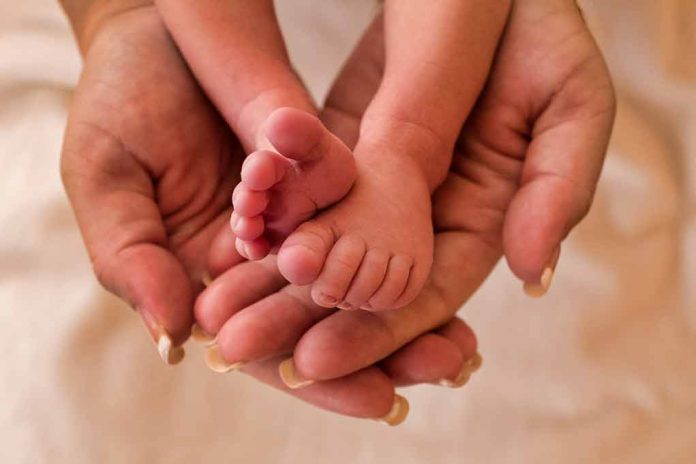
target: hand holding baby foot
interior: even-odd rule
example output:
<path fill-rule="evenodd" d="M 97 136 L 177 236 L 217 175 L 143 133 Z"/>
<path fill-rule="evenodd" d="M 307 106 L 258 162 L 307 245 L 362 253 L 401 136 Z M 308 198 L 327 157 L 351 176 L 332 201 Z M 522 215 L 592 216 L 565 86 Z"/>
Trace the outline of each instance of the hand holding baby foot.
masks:
<path fill-rule="evenodd" d="M 483 85 L 510 3 L 502 0 L 490 6 L 452 0 L 425 7 L 421 2 L 387 1 L 385 14 L 387 67 L 380 87 L 366 111 L 355 153 L 359 171 L 356 184 L 345 199 L 298 228 L 284 243 L 279 252 L 278 267 L 288 280 L 298 286 L 313 283 L 312 296 L 317 304 L 327 307 L 379 310 L 398 308 L 412 301 L 424 285 L 432 262 L 433 242 L 430 208 L 430 193 L 441 181 L 447 169 L 456 138 Z M 419 28 L 430 31 L 424 36 L 413 37 L 410 32 Z M 465 86 L 459 78 L 464 75 L 469 77 Z"/>
<path fill-rule="evenodd" d="M 518 266 L 540 273 L 550 252 L 588 209 L 613 121 L 613 94 L 606 66 L 573 2 L 564 0 L 534 1 L 517 0 L 487 88 L 457 141 L 448 177 L 433 198 L 435 253 L 432 275 L 413 306 L 419 310 L 376 313 L 339 312 L 314 323 L 313 311 L 318 311 L 305 294 L 287 287 L 248 307 L 226 305 L 225 299 L 207 293 L 199 308 L 198 319 L 220 307 L 229 320 L 218 326 L 221 353 L 229 361 L 278 353 L 276 345 L 269 345 L 270 338 L 248 328 L 261 328 L 275 311 L 281 311 L 302 327 L 303 337 L 294 343 L 293 369 L 304 385 L 348 375 L 376 362 L 418 334 L 436 327 L 453 314 L 484 280 L 504 251 L 514 270 L 519 271 Z M 383 60 L 380 47 L 371 46 L 381 40 L 380 21 L 375 22 L 357 48 L 329 98 L 325 115 L 332 121 L 355 120 L 353 128 L 327 123 L 348 140 L 355 140 L 358 121 L 363 109 L 350 103 L 367 99 L 350 91 L 374 91 L 380 76 L 373 73 Z M 235 273 L 229 273 L 217 284 L 237 288 Z M 518 250 L 528 247 L 528 254 L 516 254 L 504 240 L 511 230 L 512 245 Z M 535 206 L 531 209 L 514 205 L 524 200 Z M 540 162 L 549 169 L 544 175 L 538 170 Z M 345 85 L 351 82 L 362 82 L 359 88 Z M 535 88 L 531 95 L 520 90 L 524 88 Z M 539 194 L 550 189 L 553 195 Z M 271 333 L 281 333 L 279 325 Z M 341 111 L 350 107 L 349 115 Z"/>
<path fill-rule="evenodd" d="M 376 367 L 368 367 L 408 341 L 446 321 L 470 292 L 479 285 L 503 249 L 516 273 L 534 280 L 556 244 L 588 209 L 613 116 L 613 92 L 601 58 L 570 0 L 527 1 L 519 0 L 488 88 L 459 140 L 449 176 L 436 195 L 434 213 L 438 230 L 434 271 L 419 302 L 429 310 L 385 313 L 340 312 L 316 325 L 295 346 L 294 369 L 307 381 L 349 376 L 337 382 L 325 382 L 299 394 L 315 404 L 366 417 L 395 403 L 391 384 Z M 153 336 L 169 335 L 176 345 L 185 338 L 191 321 L 190 302 L 198 287 L 189 277 L 198 277 L 214 231 L 225 220 L 226 202 L 235 179 L 223 161 L 233 161 L 241 152 L 191 80 L 150 8 L 121 16 L 136 20 L 109 22 L 95 34 L 95 44 L 89 46 L 88 65 L 73 108 L 63 158 L 63 177 L 102 283 L 154 317 Z M 277 358 L 264 365 L 248 366 L 260 378 L 278 385 Z M 136 111 L 135 117 L 101 110 L 112 106 Z M 367 413 L 364 400 L 374 391 L 383 392 Z M 286 301 L 310 301 L 288 289 Z M 163 127 L 163 137 L 151 139 L 150 127 Z M 132 86 L 131 69 L 138 69 L 138 85 Z M 520 92 L 519 82 L 525 82 L 535 92 Z M 187 107 L 187 116 L 180 117 L 178 104 Z M 223 324 L 236 324 L 240 319 L 233 317 Z M 551 155 L 568 150 L 566 158 Z M 168 86 L 152 85 L 163 81 L 166 74 Z M 276 273 L 271 283 L 283 282 Z M 299 304 L 298 314 L 307 314 Z M 535 34 L 544 22 L 543 33 Z"/>

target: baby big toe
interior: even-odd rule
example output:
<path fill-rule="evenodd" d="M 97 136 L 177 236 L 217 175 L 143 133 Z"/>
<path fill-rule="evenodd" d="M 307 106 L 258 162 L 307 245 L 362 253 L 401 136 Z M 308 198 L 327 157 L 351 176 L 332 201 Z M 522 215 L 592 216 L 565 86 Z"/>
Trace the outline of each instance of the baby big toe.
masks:
<path fill-rule="evenodd" d="M 304 111 L 293 108 L 281 108 L 276 110 L 268 117 L 265 128 L 265 136 L 279 153 L 297 160 L 303 160 L 317 156 L 315 150 L 325 135 L 325 128 L 317 117 Z"/>
<path fill-rule="evenodd" d="M 407 287 L 413 266 L 414 261 L 412 257 L 407 255 L 395 255 L 389 262 L 385 278 L 378 290 L 374 294 L 363 308 L 365 309 L 377 311 L 397 308 L 395 304 Z"/>
<path fill-rule="evenodd" d="M 316 304 L 323 307 L 332 308 L 337 306 L 343 299 L 354 277 L 360 266 L 366 251 L 365 242 L 360 237 L 346 235 L 341 237 L 331 249 L 321 272 L 312 288 L 311 295 Z"/>

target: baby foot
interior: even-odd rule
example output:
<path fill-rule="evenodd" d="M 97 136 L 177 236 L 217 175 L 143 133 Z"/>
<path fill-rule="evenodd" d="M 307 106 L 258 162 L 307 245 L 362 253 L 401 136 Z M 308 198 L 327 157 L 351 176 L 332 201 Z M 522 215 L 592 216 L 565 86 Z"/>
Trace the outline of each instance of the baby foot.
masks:
<path fill-rule="evenodd" d="M 415 299 L 427 279 L 433 259 L 433 236 L 430 192 L 421 172 L 416 165 L 401 154 L 390 154 L 389 149 L 374 147 L 367 163 L 359 164 L 360 173 L 352 190 L 342 201 L 301 226 L 285 240 L 278 253 L 278 268 L 285 278 L 298 286 L 312 283 L 312 297 L 319 306 L 352 309 L 384 310 L 401 307 Z"/>
<path fill-rule="evenodd" d="M 303 111 L 290 108 L 282 108 L 273 112 L 266 121 L 263 134 L 276 151 L 262 150 L 253 153 L 246 158 L 241 173 L 241 180 L 233 194 L 234 211 L 231 221 L 233 230 L 237 237 L 236 247 L 240 254 L 249 259 L 260 259 L 279 246 L 285 238 L 303 222 L 312 217 L 320 210 L 338 201 L 348 193 L 356 177 L 355 162 L 351 150 L 323 126 L 319 119 Z"/>

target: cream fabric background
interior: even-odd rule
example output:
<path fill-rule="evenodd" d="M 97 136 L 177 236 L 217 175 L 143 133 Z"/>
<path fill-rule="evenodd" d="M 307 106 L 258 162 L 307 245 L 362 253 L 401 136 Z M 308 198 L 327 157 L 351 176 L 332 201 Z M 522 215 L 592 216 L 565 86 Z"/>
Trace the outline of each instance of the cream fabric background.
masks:
<path fill-rule="evenodd" d="M 696 4 L 691 0 L 608 0 L 585 2 L 587 15 L 606 53 L 619 88 L 620 108 L 616 130 L 594 210 L 566 245 L 553 289 L 541 302 L 527 299 L 502 265 L 462 313 L 479 333 L 486 366 L 463 391 L 424 387 L 405 390 L 413 408 L 408 422 L 396 430 L 319 411 L 239 375 L 218 376 L 204 368 L 199 347 L 189 346 L 189 358 L 177 369 L 164 367 L 134 315 L 96 286 L 58 178 L 58 155 L 66 112 L 80 64 L 67 27 L 53 0 L 0 0 L 0 327 L 0 463 L 184 463 L 203 462 L 284 463 L 603 463 L 693 463 L 696 458 L 696 33 Z M 324 95 L 332 74 L 375 9 L 371 0 L 283 0 L 278 3 L 295 60 L 318 98 Z"/>

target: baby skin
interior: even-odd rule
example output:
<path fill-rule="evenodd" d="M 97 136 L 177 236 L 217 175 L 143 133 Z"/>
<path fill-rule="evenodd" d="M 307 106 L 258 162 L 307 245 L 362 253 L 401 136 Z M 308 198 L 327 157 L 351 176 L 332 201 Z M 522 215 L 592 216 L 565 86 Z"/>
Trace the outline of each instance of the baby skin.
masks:
<path fill-rule="evenodd" d="M 430 193 L 422 173 L 414 162 L 402 158 L 402 153 L 374 144 L 375 156 L 357 163 L 358 171 L 357 179 L 345 159 L 353 160 L 353 153 L 343 142 L 326 130 L 318 119 L 302 111 L 288 108 L 276 110 L 268 120 L 263 132 L 275 151 L 262 150 L 251 154 L 242 166 L 242 180 L 233 194 L 233 230 L 238 239 L 238 252 L 251 259 L 261 258 L 272 248 L 282 244 L 278 252 L 278 267 L 285 278 L 297 285 L 312 284 L 312 296 L 316 303 L 326 307 L 388 309 L 406 304 L 415 297 L 424 283 L 432 261 L 432 228 L 430 214 Z M 334 203 L 347 192 L 346 186 L 352 188 L 346 197 L 332 207 L 322 211 L 323 206 Z"/>
<path fill-rule="evenodd" d="M 233 195 L 234 212 L 231 221 L 240 254 L 250 259 L 261 259 L 271 252 L 278 252 L 278 269 L 289 282 L 299 285 L 312 285 L 311 296 L 319 306 L 347 309 L 387 310 L 405 306 L 418 295 L 428 276 L 433 256 L 433 233 L 429 197 L 446 175 L 457 136 L 485 81 L 509 8 L 509 2 L 484 0 L 425 2 L 418 0 L 392 0 L 385 3 L 384 22 L 386 65 L 381 86 L 363 116 L 360 139 L 352 150 L 322 125 L 294 72 L 278 70 L 279 61 L 290 68 L 280 34 L 269 26 L 265 30 L 273 32 L 254 39 L 269 42 L 264 46 L 249 43 L 241 29 L 226 26 L 222 32 L 236 46 L 229 52 L 241 59 L 219 56 L 220 63 L 251 63 L 257 77 L 248 81 L 252 97 L 240 105 L 225 104 L 225 98 L 234 94 L 233 89 L 208 92 L 235 131 L 255 134 L 243 144 L 254 149 L 243 165 L 240 182 Z M 206 2 L 178 2 L 190 6 L 182 7 L 164 0 L 158 4 L 185 56 L 195 41 L 202 42 L 200 30 L 220 38 L 208 28 L 185 27 L 196 15 L 171 13 L 178 8 L 204 9 Z M 229 2 L 226 7 L 230 18 L 275 22 L 271 0 L 257 2 Z M 201 58 L 188 61 L 203 84 L 215 74 L 208 64 L 216 60 Z M 219 69 L 229 74 L 243 74 L 241 69 Z M 263 4 L 266 12 L 248 11 Z"/>

